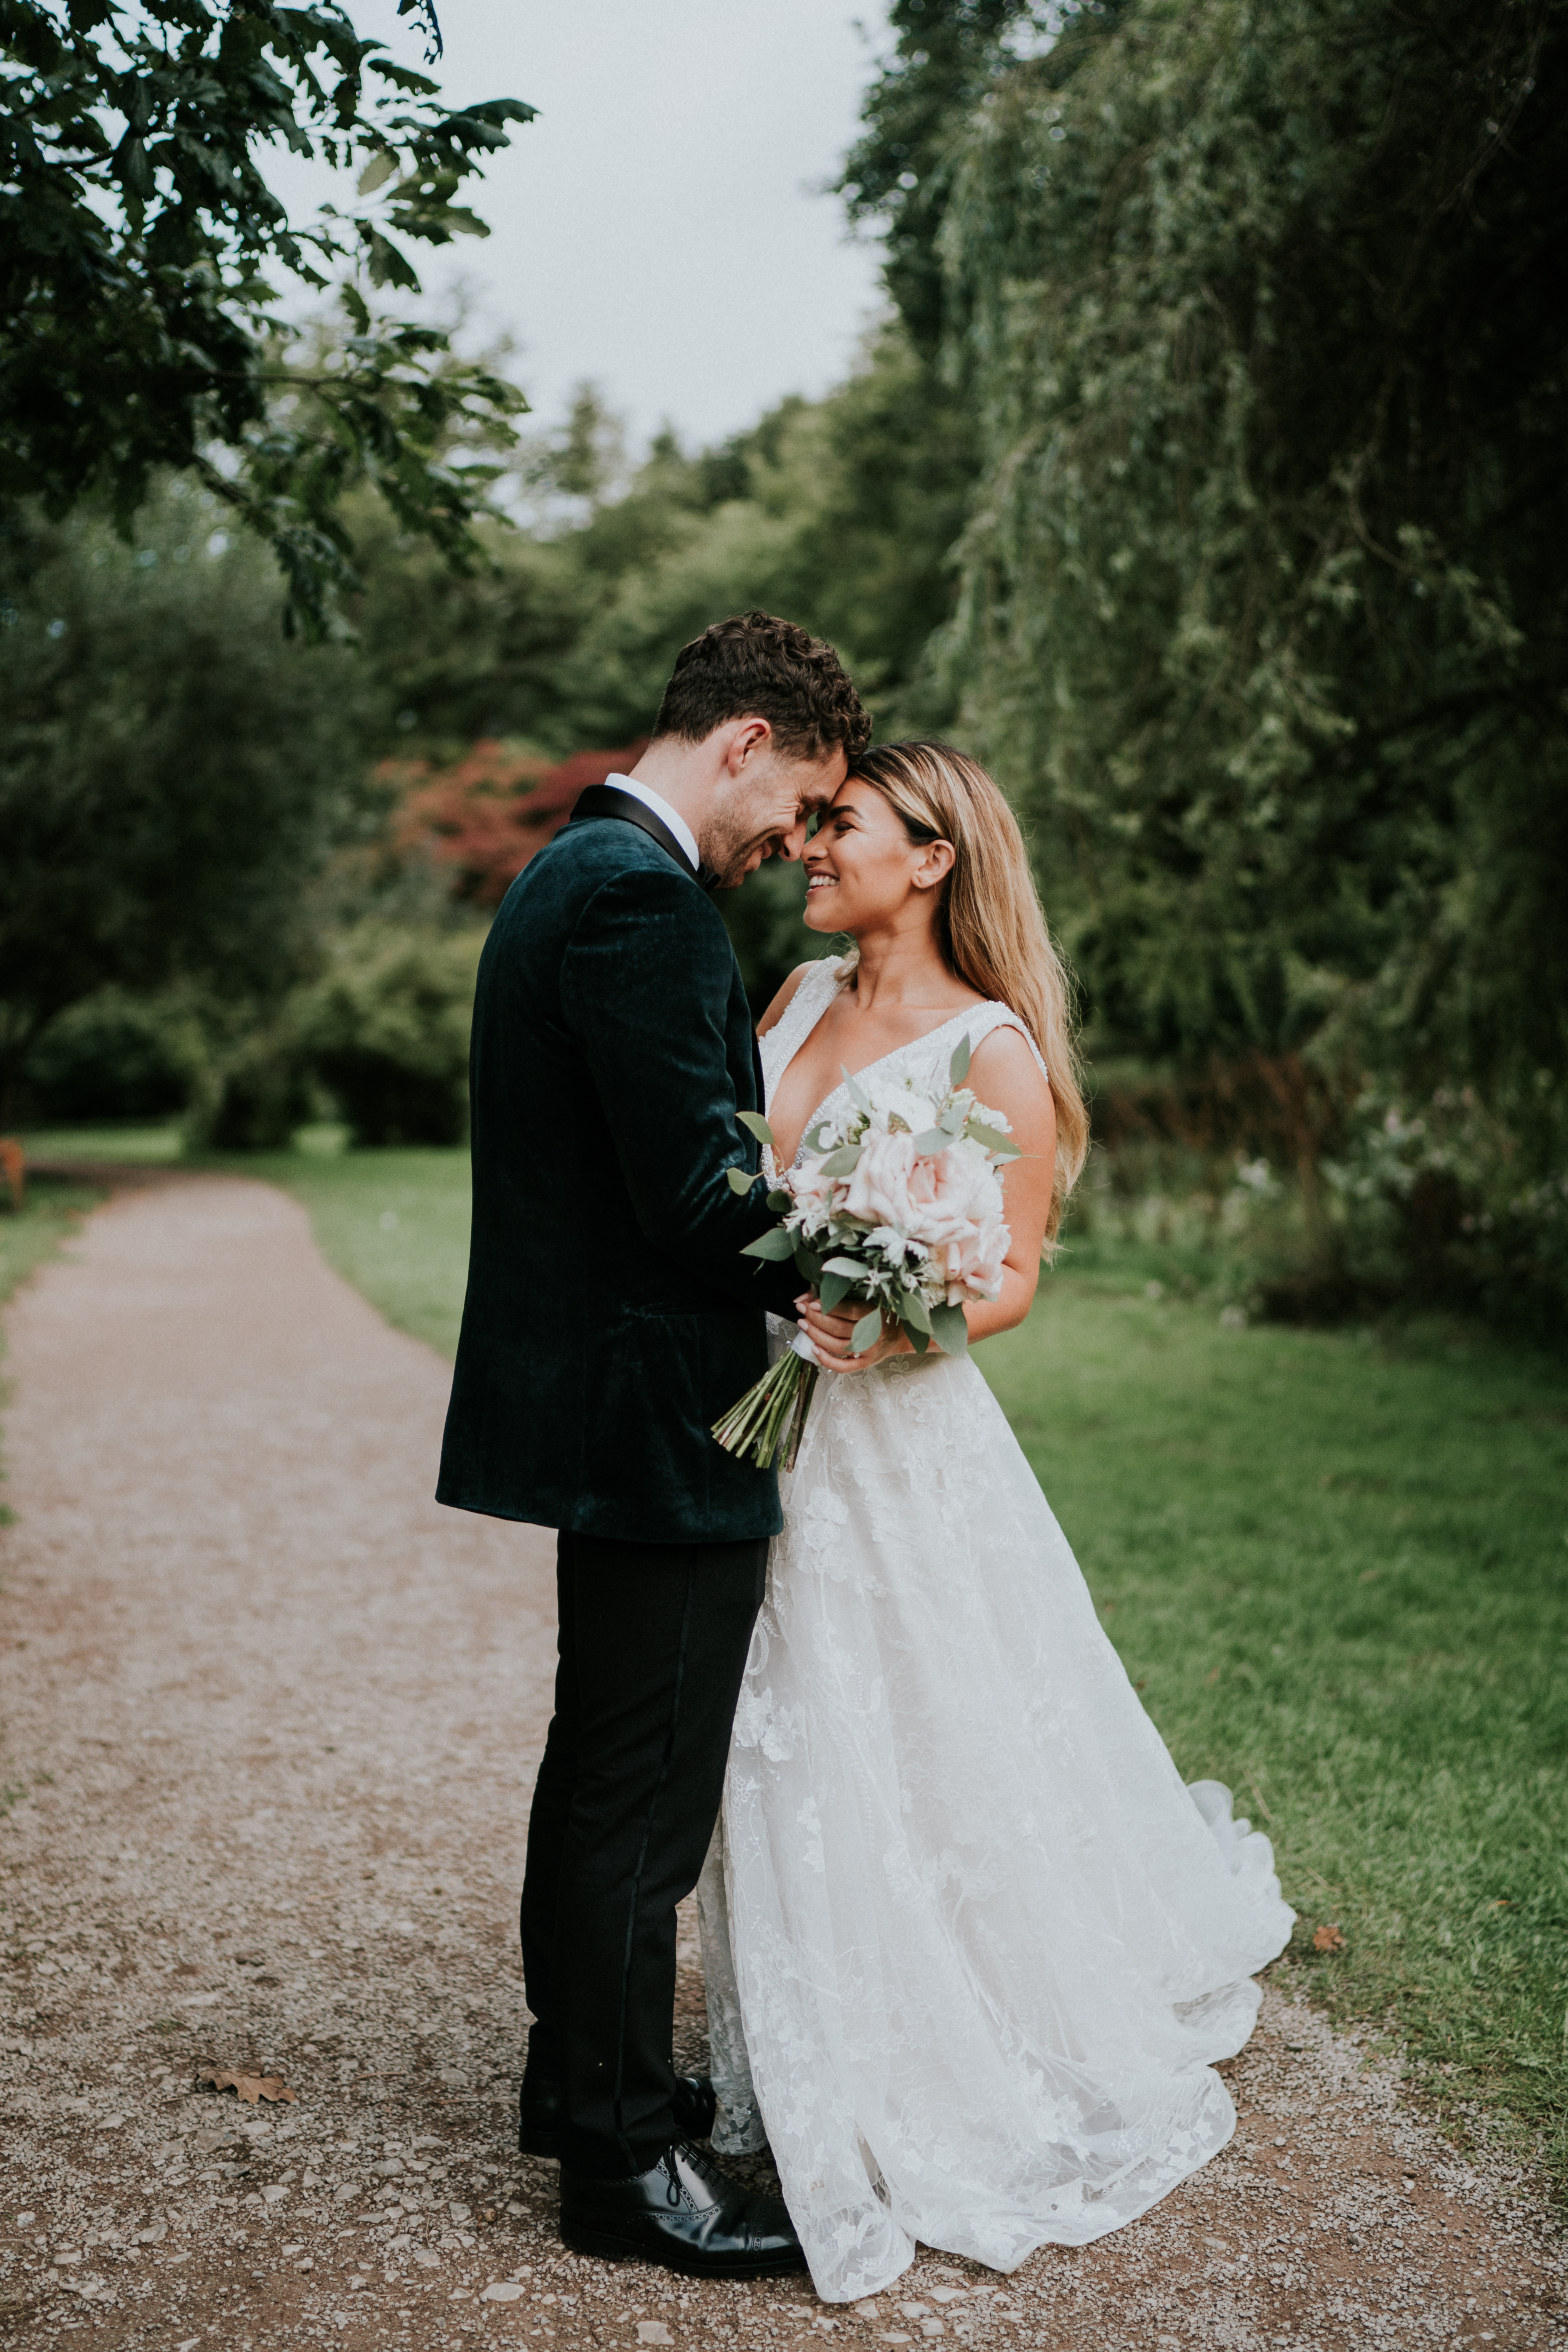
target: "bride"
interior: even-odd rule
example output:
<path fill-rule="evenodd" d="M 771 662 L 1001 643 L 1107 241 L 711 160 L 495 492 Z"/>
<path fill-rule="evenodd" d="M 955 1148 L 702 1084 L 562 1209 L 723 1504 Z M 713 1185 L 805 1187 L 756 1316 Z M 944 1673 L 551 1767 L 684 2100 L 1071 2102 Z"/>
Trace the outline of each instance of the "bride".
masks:
<path fill-rule="evenodd" d="M 914 1354 L 900 1334 L 852 1359 L 853 1312 L 829 1316 L 809 1300 L 801 1322 L 824 1372 L 792 1474 L 737 1711 L 721 1818 L 699 1891 L 721 2152 L 771 2148 L 819 2294 L 844 2302 L 882 2290 L 910 2264 L 917 2241 L 1010 2272 L 1042 2242 L 1081 2245 L 1138 2217 L 1226 2144 L 1236 2113 L 1214 2065 L 1247 2040 L 1260 1999 L 1251 1976 L 1281 1951 L 1291 1927 L 1267 1839 L 1231 1816 L 1229 1791 L 1213 1781 L 1185 1788 L 1104 1633 L 1074 1558 L 980 1372 L 967 1359 Z M 954 1045 L 970 1038 L 969 1087 L 1008 1120 L 1023 1152 L 1004 1179 L 1012 1243 L 1000 1298 L 966 1308 L 972 1340 L 1023 1321 L 1087 1146 L 1063 985 L 1009 806 L 978 764 L 941 744 L 910 742 L 863 754 L 806 850 L 808 928 L 854 938 L 856 955 L 802 965 L 769 1008 L 760 1032 L 768 1113 L 782 1163 L 868 1068 L 941 1092 Z"/>

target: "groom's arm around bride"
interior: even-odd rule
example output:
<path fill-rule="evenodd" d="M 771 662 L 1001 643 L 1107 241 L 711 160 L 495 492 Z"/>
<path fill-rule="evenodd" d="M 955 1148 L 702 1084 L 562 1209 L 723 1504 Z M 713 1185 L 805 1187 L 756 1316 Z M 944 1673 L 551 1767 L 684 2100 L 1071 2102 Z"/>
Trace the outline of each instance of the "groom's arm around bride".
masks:
<path fill-rule="evenodd" d="M 473 1226 L 469 1278 L 437 1493 L 444 1503 L 557 1528 L 560 1635 L 555 1711 L 533 1801 L 521 1923 L 528 2000 L 534 2015 L 524 2096 L 524 2139 L 563 2155 L 563 2231 L 578 2245 L 733 2273 L 793 2265 L 797 2259 L 782 2210 L 742 2197 L 671 2146 L 702 2119 L 700 2093 L 677 2084 L 670 2063 L 677 1903 L 695 1884 L 718 1808 L 733 1709 L 779 1507 L 774 1478 L 718 1447 L 710 1426 L 765 1365 L 763 1308 L 787 1313 L 798 1277 L 739 1253 L 771 1223 L 759 1189 L 737 1198 L 726 1171 L 757 1162 L 736 1113 L 761 1107 L 756 1048 L 739 969 L 708 887 L 735 886 L 769 854 L 799 856 L 810 812 L 831 798 L 870 729 L 832 649 L 768 615 L 752 614 L 711 628 L 681 653 L 647 751 L 632 774 L 583 797 L 571 823 L 520 875 L 498 914 L 480 965 L 472 1046 Z"/>

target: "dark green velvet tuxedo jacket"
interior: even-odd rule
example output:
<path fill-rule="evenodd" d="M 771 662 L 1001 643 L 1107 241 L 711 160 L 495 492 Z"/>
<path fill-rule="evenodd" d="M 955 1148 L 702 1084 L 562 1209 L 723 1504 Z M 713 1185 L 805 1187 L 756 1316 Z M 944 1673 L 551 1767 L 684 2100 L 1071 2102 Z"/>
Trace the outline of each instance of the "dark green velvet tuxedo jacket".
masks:
<path fill-rule="evenodd" d="M 773 1534 L 781 1524 L 775 1477 L 725 1453 L 710 1435 L 711 1425 L 766 1369 L 764 1307 L 784 1313 L 800 1285 L 795 1270 L 739 1255 L 772 1222 L 760 1183 L 741 1197 L 725 1181 L 729 1167 L 756 1171 L 759 1151 L 735 1114 L 760 1107 L 760 1072 L 750 1011 L 724 923 L 675 843 L 614 816 L 573 820 L 522 871 L 500 908 L 479 964 L 471 1049 L 473 1216 L 469 1274 L 437 1490 L 441 1503 L 582 1533 L 642 1542 L 729 1541 Z"/>

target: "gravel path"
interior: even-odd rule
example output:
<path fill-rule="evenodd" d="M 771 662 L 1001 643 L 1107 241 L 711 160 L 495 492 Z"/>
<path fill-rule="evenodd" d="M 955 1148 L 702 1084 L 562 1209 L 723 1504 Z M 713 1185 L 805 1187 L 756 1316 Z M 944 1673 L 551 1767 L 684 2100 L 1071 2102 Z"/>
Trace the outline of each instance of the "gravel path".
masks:
<path fill-rule="evenodd" d="M 1243 2118 L 1233 2147 L 1144 2222 L 1084 2252 L 1043 2252 L 1010 2281 L 931 2255 L 876 2306 L 826 2310 L 800 2284 L 694 2289 L 638 2266 L 608 2267 L 564 2256 L 553 2233 L 553 2169 L 514 2154 L 515 2084 L 524 2018 L 514 1927 L 531 1770 L 546 1719 L 552 1664 L 552 1539 L 437 1509 L 429 1499 L 448 1372 L 324 1267 L 299 1207 L 261 1184 L 203 1177 L 120 1194 L 18 1299 L 10 1316 L 9 1527 L 0 1530 L 4 1821 L 0 2330 L 36 2342 L 77 2330 L 94 2347 L 442 2346 L 514 2338 L 549 2352 L 647 2344 L 732 2347 L 959 2342 L 1185 2352 L 1185 2348 L 1545 2344 L 1563 2285 L 1552 2227 L 1521 2179 L 1462 2164 L 1400 2103 L 1390 2072 L 1273 1993 L 1255 2044 L 1229 2071 Z M 197 2087 L 203 2068 L 274 2074 L 298 2095 L 272 2104 Z M 689 1948 L 681 1982 L 681 2054 L 700 2056 L 700 1981 Z"/>

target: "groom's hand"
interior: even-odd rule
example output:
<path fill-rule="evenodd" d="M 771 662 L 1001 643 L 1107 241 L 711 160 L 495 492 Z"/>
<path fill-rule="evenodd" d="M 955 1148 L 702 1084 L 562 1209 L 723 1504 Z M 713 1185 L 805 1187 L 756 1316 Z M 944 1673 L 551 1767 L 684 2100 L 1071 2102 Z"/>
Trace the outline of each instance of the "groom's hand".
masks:
<path fill-rule="evenodd" d="M 863 1370 L 890 1356 L 914 1352 L 900 1324 L 884 1317 L 882 1335 L 874 1347 L 858 1355 L 852 1352 L 851 1340 L 857 1324 L 866 1312 L 863 1302 L 849 1311 L 826 1311 L 816 1294 L 806 1292 L 796 1300 L 801 1328 L 811 1339 L 815 1359 L 822 1370 L 837 1373 Z"/>

